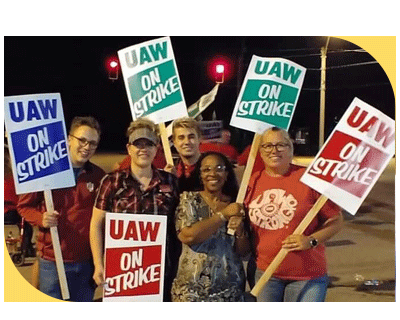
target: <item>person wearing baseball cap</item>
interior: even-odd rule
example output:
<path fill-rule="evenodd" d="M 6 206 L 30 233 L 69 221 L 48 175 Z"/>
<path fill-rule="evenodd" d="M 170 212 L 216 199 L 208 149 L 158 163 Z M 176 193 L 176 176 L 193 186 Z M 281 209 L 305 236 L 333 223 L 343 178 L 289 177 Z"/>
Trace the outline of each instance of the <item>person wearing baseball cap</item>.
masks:
<path fill-rule="evenodd" d="M 105 285 L 104 270 L 104 233 L 105 213 L 109 212 L 133 214 L 155 214 L 167 216 L 167 232 L 164 283 L 164 301 L 171 301 L 170 294 L 172 282 L 176 273 L 180 252 L 176 252 L 179 247 L 179 241 L 176 235 L 174 223 L 174 214 L 179 201 L 178 179 L 172 174 L 156 168 L 152 165 L 159 143 L 158 127 L 151 121 L 146 119 L 139 119 L 132 122 L 127 130 L 128 143 L 126 147 L 131 159 L 130 167 L 122 170 L 115 171 L 105 176 L 101 182 L 94 206 L 90 229 L 91 245 L 95 269 L 93 277 L 97 285 Z"/>

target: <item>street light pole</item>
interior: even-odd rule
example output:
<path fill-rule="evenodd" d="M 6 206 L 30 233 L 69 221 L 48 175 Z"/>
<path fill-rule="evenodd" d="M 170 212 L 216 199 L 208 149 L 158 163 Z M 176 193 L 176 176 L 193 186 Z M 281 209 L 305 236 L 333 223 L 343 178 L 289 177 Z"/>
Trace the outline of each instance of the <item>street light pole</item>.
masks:
<path fill-rule="evenodd" d="M 325 127 L 325 102 L 326 80 L 326 66 L 327 50 L 330 38 L 328 36 L 327 41 L 325 46 L 321 48 L 321 76 L 320 97 L 320 111 L 319 132 L 319 149 L 321 149 L 324 143 Z"/>

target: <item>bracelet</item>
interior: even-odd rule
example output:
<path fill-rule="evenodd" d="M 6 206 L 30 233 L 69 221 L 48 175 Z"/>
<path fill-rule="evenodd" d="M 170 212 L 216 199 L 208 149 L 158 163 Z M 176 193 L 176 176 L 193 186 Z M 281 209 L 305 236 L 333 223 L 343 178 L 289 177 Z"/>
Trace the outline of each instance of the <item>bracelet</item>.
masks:
<path fill-rule="evenodd" d="M 235 234 L 235 236 L 237 239 L 246 238 L 247 236 L 246 232 L 244 230 L 241 235 L 239 235 Z"/>
<path fill-rule="evenodd" d="M 216 213 L 222 221 L 226 222 L 227 220 L 224 215 L 220 212 L 219 211 L 217 212 Z"/>

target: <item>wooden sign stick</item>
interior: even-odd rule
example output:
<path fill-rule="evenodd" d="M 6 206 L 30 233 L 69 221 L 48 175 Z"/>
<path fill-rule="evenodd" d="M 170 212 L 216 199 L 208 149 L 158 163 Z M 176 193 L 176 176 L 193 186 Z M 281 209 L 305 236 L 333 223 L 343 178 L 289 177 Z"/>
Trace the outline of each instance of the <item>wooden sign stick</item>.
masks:
<path fill-rule="evenodd" d="M 246 194 L 247 188 L 253 169 L 255 161 L 258 151 L 262 135 L 257 133 L 255 133 L 252 144 L 247 162 L 243 176 L 241 182 L 236 201 L 238 203 L 243 203 Z M 232 229 L 228 229 L 227 233 L 230 235 L 234 235 L 236 231 Z"/>
<path fill-rule="evenodd" d="M 167 164 L 174 166 L 172 155 L 170 146 L 168 138 L 167 129 L 166 131 L 165 123 L 159 123 L 159 126 L 162 143 L 163 148 L 165 157 Z"/>
<path fill-rule="evenodd" d="M 261 291 L 266 284 L 268 282 L 272 275 L 286 256 L 289 250 L 286 249 L 281 249 L 274 259 L 265 271 L 250 293 L 256 297 L 261 293 Z M 313 206 L 292 234 L 302 234 L 321 209 L 328 199 L 326 196 L 321 195 Z"/>
<path fill-rule="evenodd" d="M 62 296 L 63 300 L 67 300 L 70 298 L 67 281 L 64 266 L 61 249 L 60 244 L 57 227 L 51 227 L 50 230 L 52 241 L 55 256 L 57 271 L 59 279 L 61 291 Z M 54 212 L 54 207 L 52 195 L 51 190 L 47 189 L 44 192 L 46 207 L 47 212 L 51 213 Z"/>

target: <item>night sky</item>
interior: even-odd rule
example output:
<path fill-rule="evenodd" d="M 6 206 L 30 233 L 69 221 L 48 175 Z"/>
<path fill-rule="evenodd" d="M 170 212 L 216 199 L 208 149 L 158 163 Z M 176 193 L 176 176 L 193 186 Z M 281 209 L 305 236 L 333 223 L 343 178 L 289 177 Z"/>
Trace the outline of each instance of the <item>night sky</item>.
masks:
<path fill-rule="evenodd" d="M 149 37 L 4 37 L 4 96 L 15 95 L 60 92 L 62 100 L 67 128 L 75 115 L 93 115 L 99 120 L 103 132 L 99 151 L 114 151 L 123 152 L 126 141 L 125 131 L 132 118 L 122 76 L 116 81 L 108 80 L 108 72 L 105 65 L 108 58 L 117 55 L 117 51 L 129 46 L 161 37 L 157 36 Z M 290 130 L 295 132 L 299 127 L 308 130 L 310 139 L 307 152 L 313 154 L 317 153 L 318 137 L 320 93 L 320 48 L 325 45 L 327 37 L 190 37 L 171 37 L 175 57 L 186 103 L 189 106 L 214 87 L 214 82 L 208 74 L 209 63 L 216 57 L 222 57 L 229 61 L 232 69 L 230 79 L 220 86 L 216 99 L 203 115 L 204 120 L 210 120 L 214 109 L 218 119 L 224 121 L 224 125 L 233 132 L 233 143 L 239 151 L 252 141 L 252 133 L 229 127 L 230 118 L 241 86 L 253 54 L 263 57 L 282 57 L 306 67 L 307 71 Z M 379 64 L 353 65 L 375 61 L 368 53 L 360 51 L 355 44 L 332 37 L 328 47 L 326 91 L 326 136 L 331 131 L 335 117 L 339 120 L 355 96 L 380 110 L 393 119 L 395 115 L 395 104 L 393 90 L 385 73 Z"/>

